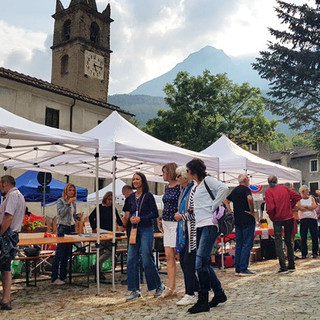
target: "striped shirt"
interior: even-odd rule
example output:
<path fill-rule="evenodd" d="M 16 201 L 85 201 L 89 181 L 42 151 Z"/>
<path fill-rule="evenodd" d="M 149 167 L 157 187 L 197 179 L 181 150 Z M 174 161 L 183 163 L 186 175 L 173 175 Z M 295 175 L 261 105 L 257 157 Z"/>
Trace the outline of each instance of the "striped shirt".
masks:
<path fill-rule="evenodd" d="M 194 208 L 194 201 L 193 199 L 196 188 L 196 185 L 194 185 L 191 190 L 189 197 L 188 205 L 189 211 L 188 211 L 183 215 L 182 216 L 182 220 L 186 223 L 188 231 L 188 252 L 190 252 L 196 249 L 197 242 L 196 225 L 195 216 L 193 210 L 189 210 Z"/>

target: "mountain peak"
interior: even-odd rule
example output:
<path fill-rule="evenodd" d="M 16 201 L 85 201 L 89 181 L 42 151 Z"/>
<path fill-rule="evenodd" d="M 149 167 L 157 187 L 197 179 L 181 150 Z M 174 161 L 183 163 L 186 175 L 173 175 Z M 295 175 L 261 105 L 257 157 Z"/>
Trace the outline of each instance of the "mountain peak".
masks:
<path fill-rule="evenodd" d="M 236 83 L 248 82 L 253 86 L 258 86 L 266 88 L 266 83 L 259 76 L 257 72 L 252 69 L 251 64 L 254 60 L 254 57 L 252 60 L 240 61 L 240 59 L 229 57 L 223 50 L 207 45 L 199 50 L 188 55 L 188 57 L 178 64 L 170 71 L 156 78 L 142 84 L 129 94 L 137 95 L 164 96 L 163 89 L 167 83 L 172 83 L 178 72 L 185 71 L 194 76 L 202 75 L 204 70 L 209 70 L 213 74 L 217 74 L 226 73 L 229 79 L 233 80 Z"/>

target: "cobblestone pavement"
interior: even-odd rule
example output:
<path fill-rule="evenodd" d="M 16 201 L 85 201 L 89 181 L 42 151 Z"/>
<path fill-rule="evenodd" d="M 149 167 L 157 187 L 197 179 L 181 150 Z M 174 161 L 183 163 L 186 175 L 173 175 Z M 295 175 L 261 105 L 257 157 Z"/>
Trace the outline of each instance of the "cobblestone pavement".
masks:
<path fill-rule="evenodd" d="M 183 293 L 183 283 L 179 265 L 178 282 L 179 297 L 165 299 L 159 298 L 154 298 L 152 294 L 147 292 L 146 285 L 142 286 L 143 298 L 127 303 L 125 301 L 126 287 L 119 284 L 124 279 L 124 275 L 116 274 L 117 282 L 116 291 L 112 293 L 110 284 L 101 284 L 101 296 L 96 296 L 96 287 L 93 282 L 89 289 L 72 285 L 66 285 L 58 287 L 52 286 L 49 281 L 39 282 L 38 288 L 26 288 L 24 284 L 14 284 L 13 289 L 13 311 L 0 311 L 0 319 L 60 319 L 75 319 L 79 320 L 86 319 L 171 319 L 233 319 L 320 319 L 320 312 L 319 308 L 320 300 L 319 288 L 320 280 L 320 259 L 297 260 L 297 272 L 281 275 L 277 275 L 278 265 L 276 260 L 254 263 L 250 269 L 257 271 L 257 275 L 248 277 L 235 277 L 233 268 L 225 271 L 216 270 L 228 297 L 228 302 L 211 309 L 209 313 L 202 313 L 190 316 L 187 312 L 188 307 L 178 307 L 176 303 Z M 160 275 L 166 284 L 167 279 L 165 275 Z M 80 278 L 76 281 L 84 281 L 84 278 Z"/>

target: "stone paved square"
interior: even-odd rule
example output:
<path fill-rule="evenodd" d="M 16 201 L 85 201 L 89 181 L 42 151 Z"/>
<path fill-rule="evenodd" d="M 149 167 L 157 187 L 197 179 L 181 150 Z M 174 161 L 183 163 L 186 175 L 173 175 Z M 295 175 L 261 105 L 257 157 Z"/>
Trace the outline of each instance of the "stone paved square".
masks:
<path fill-rule="evenodd" d="M 93 281 L 89 288 L 65 285 L 58 287 L 51 286 L 50 281 L 40 281 L 37 288 L 28 288 L 22 283 L 13 285 L 13 311 L 0 311 L 0 319 L 12 320 L 23 319 L 55 319 L 64 320 L 75 319 L 79 320 L 92 319 L 132 319 L 136 320 L 141 319 L 155 320 L 159 319 L 226 319 L 238 320 L 249 319 L 320 319 L 320 311 L 318 307 L 320 303 L 319 287 L 320 283 L 320 259 L 308 259 L 304 260 L 297 260 L 297 270 L 293 273 L 282 275 L 277 275 L 278 265 L 277 259 L 252 264 L 251 269 L 257 272 L 257 275 L 249 277 L 235 277 L 234 269 L 216 270 L 228 297 L 228 301 L 207 313 L 202 313 L 190 316 L 187 312 L 188 307 L 177 307 L 176 302 L 183 296 L 184 288 L 180 267 L 178 264 L 178 285 L 179 297 L 165 299 L 159 298 L 155 299 L 152 294 L 147 292 L 146 285 L 142 285 L 143 298 L 129 303 L 125 302 L 126 287 L 121 285 L 120 281 L 126 277 L 116 272 L 116 291 L 112 292 L 112 284 L 101 284 L 101 295 L 96 297 L 96 287 Z M 162 278 L 165 284 L 168 278 L 162 274 Z M 85 278 L 78 278 L 77 281 L 85 281 Z M 106 276 L 111 278 L 111 274 Z"/>

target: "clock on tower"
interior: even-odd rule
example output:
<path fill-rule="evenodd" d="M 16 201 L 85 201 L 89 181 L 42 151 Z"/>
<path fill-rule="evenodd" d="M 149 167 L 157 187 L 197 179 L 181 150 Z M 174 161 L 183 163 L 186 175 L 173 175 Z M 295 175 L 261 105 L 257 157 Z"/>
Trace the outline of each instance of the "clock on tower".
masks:
<path fill-rule="evenodd" d="M 104 57 L 100 55 L 90 51 L 87 50 L 85 51 L 84 74 L 92 78 L 97 78 L 95 79 L 103 80 L 104 76 Z"/>

